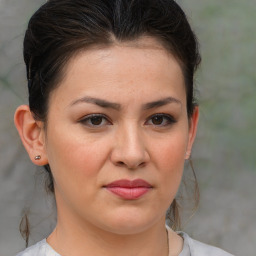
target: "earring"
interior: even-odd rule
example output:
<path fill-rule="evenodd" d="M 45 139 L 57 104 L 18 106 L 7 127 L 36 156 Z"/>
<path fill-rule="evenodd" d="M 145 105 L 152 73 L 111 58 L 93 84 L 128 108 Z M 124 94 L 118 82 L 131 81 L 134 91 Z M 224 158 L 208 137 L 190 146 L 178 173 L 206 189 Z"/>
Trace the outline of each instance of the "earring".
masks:
<path fill-rule="evenodd" d="M 41 158 L 40 154 L 39 156 L 38 154 L 37 157 L 36 155 L 34 159 L 36 160 L 40 160 Z"/>
<path fill-rule="evenodd" d="M 189 159 L 190 157 L 190 152 L 186 152 L 186 159 Z"/>

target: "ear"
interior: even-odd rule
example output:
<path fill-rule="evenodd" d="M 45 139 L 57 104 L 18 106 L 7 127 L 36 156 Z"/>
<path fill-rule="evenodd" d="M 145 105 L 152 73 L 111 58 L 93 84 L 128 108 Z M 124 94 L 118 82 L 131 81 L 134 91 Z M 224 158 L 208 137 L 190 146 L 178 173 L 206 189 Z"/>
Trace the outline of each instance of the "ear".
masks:
<path fill-rule="evenodd" d="M 30 110 L 29 106 L 25 105 L 20 105 L 17 109 L 14 116 L 14 122 L 17 129 L 20 137 L 25 148 L 28 153 L 31 160 L 34 164 L 42 166 L 48 164 L 48 161 L 45 148 L 45 133 L 42 121 L 36 121 L 33 116 L 32 112 Z M 35 157 L 40 155 L 40 159 L 36 160 Z"/>
<path fill-rule="evenodd" d="M 198 123 L 199 117 L 199 108 L 200 107 L 196 106 L 193 112 L 192 116 L 189 121 L 189 136 L 187 148 L 185 159 L 189 159 L 191 154 L 192 148 L 196 135 Z"/>

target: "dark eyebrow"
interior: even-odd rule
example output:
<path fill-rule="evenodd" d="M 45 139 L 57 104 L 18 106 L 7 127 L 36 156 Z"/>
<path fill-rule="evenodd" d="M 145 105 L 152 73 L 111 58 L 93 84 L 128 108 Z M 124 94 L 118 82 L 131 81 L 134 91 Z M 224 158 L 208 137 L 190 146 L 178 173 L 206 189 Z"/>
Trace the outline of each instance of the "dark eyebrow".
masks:
<path fill-rule="evenodd" d="M 70 105 L 72 106 L 75 105 L 79 103 L 89 103 L 97 105 L 103 108 L 111 108 L 115 110 L 119 110 L 121 109 L 121 105 L 117 103 L 110 102 L 102 99 L 86 96 L 73 101 Z M 167 97 L 167 98 L 162 99 L 144 104 L 142 107 L 143 110 L 148 110 L 154 108 L 160 107 L 166 105 L 170 103 L 176 103 L 181 105 L 181 101 L 175 98 L 171 97 Z"/>
<path fill-rule="evenodd" d="M 175 98 L 171 97 L 169 97 L 159 100 L 147 103 L 143 105 L 143 109 L 146 110 L 159 107 L 166 105 L 170 103 L 176 103 L 182 105 L 181 101 Z"/>
<path fill-rule="evenodd" d="M 117 110 L 119 110 L 121 107 L 121 105 L 117 103 L 110 102 L 102 99 L 91 97 L 86 96 L 86 97 L 81 98 L 76 100 L 71 103 L 71 107 L 72 106 L 79 103 L 91 103 L 99 106 L 103 108 L 111 108 Z"/>

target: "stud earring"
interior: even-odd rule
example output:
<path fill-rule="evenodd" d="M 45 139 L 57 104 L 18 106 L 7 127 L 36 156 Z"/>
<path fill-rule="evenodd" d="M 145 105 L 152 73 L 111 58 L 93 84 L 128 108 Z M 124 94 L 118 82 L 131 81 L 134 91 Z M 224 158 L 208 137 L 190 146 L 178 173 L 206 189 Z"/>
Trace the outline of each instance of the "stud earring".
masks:
<path fill-rule="evenodd" d="M 40 154 L 39 156 L 38 154 L 37 157 L 36 155 L 34 159 L 36 160 L 40 160 L 41 158 Z"/>

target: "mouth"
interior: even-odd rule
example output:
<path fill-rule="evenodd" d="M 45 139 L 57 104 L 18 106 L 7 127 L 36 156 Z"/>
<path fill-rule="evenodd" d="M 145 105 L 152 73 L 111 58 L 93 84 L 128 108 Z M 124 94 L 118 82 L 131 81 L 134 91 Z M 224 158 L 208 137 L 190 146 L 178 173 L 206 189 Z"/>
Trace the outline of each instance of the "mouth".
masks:
<path fill-rule="evenodd" d="M 122 198 L 126 200 L 132 200 L 139 199 L 153 188 L 153 186 L 144 180 L 140 179 L 130 180 L 121 179 L 123 180 L 118 180 L 111 183 L 105 186 L 104 187 L 109 191 L 117 196 Z"/>

